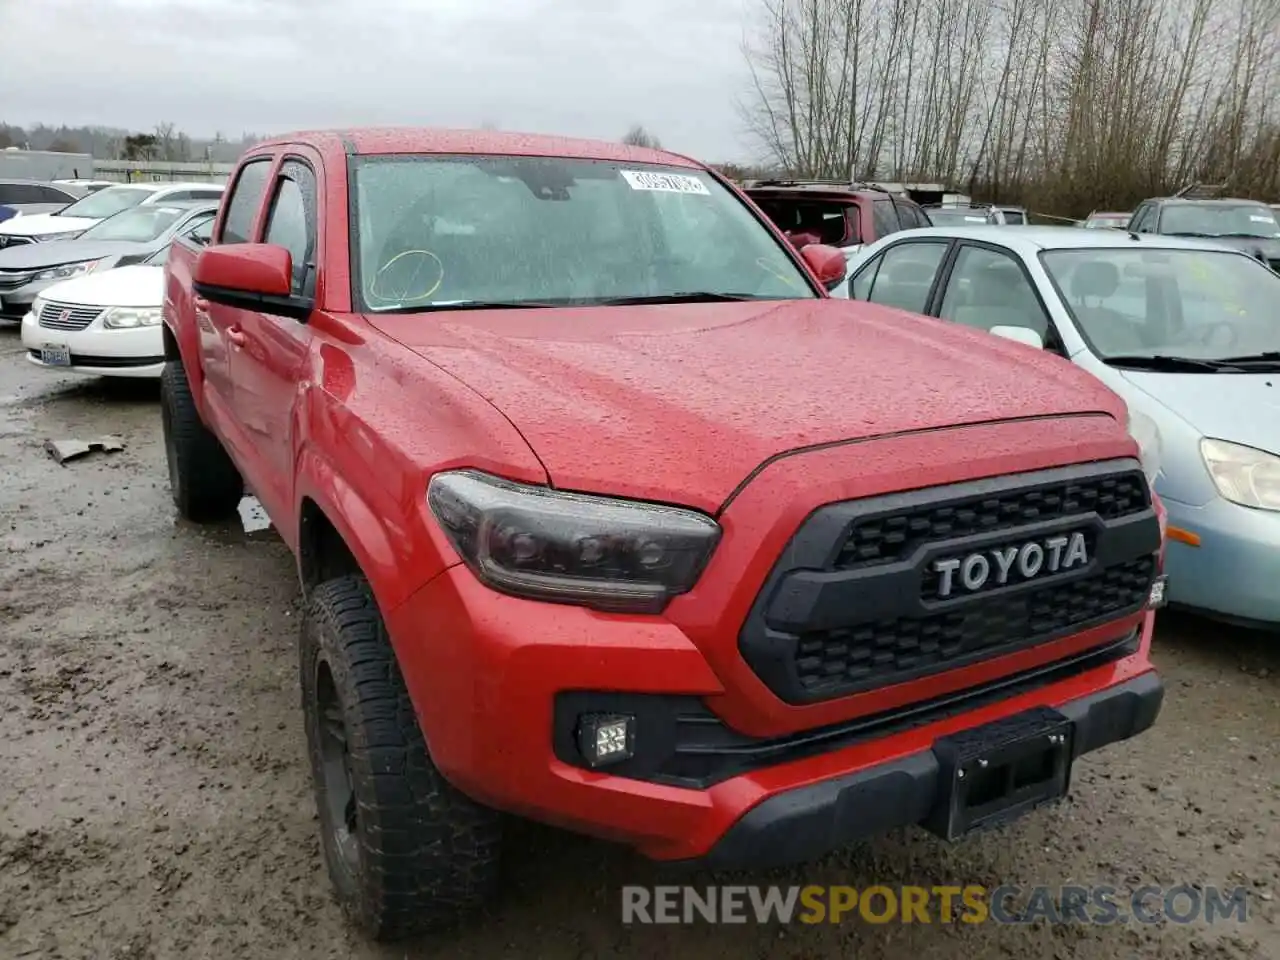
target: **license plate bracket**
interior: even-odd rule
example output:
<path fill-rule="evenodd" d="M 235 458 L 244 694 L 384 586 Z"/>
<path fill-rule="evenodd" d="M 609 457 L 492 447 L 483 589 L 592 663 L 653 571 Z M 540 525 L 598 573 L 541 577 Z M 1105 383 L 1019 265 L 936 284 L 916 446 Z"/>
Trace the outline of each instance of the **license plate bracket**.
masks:
<path fill-rule="evenodd" d="M 69 349 L 66 345 L 42 344 L 39 350 L 41 363 L 50 366 L 71 366 L 71 361 Z"/>
<path fill-rule="evenodd" d="M 1073 755 L 1074 724 L 1059 712 L 1049 708 L 1038 708 L 937 740 L 932 750 L 939 764 L 939 794 L 933 810 L 923 826 L 947 840 L 1007 823 L 1042 805 L 1060 801 L 1068 792 Z"/>

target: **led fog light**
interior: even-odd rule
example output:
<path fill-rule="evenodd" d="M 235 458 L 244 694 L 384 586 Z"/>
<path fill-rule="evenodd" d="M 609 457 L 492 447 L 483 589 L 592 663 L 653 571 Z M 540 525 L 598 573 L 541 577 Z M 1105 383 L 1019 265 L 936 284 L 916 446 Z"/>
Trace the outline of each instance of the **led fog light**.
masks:
<path fill-rule="evenodd" d="M 579 750 L 589 766 L 593 768 L 623 761 L 634 755 L 635 718 L 627 715 L 611 714 L 588 714 L 581 717 L 578 724 L 577 741 Z"/>
<path fill-rule="evenodd" d="M 1166 596 L 1167 576 L 1161 574 L 1153 582 L 1151 586 L 1147 605 L 1149 609 L 1156 609 L 1164 606 L 1166 602 Z"/>

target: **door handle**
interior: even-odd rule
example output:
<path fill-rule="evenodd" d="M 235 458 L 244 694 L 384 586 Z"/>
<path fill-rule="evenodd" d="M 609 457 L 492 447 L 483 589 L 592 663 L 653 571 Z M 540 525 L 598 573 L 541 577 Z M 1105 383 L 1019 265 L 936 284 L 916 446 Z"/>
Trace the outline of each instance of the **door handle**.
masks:
<path fill-rule="evenodd" d="M 234 326 L 227 329 L 227 337 L 231 344 L 237 347 L 243 346 L 246 342 L 246 336 L 240 328 Z"/>

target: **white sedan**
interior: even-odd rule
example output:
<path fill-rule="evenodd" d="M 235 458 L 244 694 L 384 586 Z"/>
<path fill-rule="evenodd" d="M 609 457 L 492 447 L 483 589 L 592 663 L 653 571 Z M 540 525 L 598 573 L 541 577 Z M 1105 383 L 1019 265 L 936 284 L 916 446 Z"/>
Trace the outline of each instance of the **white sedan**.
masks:
<path fill-rule="evenodd" d="M 22 321 L 21 338 L 31 363 L 54 371 L 118 377 L 158 378 L 164 366 L 164 356 L 161 314 L 164 291 L 164 264 L 170 248 L 166 247 L 141 264 L 125 266 L 64 281 L 42 291 Z M 208 219 L 195 226 L 188 236 L 199 245 L 206 242 L 211 234 L 213 221 Z"/>

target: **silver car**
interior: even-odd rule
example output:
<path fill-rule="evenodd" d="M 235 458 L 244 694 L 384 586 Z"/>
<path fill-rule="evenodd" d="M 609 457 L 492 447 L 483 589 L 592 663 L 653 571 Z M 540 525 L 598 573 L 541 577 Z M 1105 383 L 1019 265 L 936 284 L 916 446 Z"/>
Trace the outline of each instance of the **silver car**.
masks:
<path fill-rule="evenodd" d="M 1053 352 L 1093 373 L 1126 400 L 1147 469 L 1168 512 L 1167 564 L 1169 601 L 1248 626 L 1280 629 L 1280 275 L 1246 253 L 1207 240 L 1063 227 L 1028 227 L 1017 231 L 976 226 L 931 228 L 897 234 L 864 248 L 851 265 L 850 296 L 970 326 Z"/>

